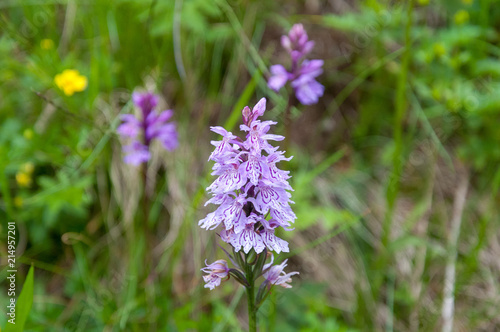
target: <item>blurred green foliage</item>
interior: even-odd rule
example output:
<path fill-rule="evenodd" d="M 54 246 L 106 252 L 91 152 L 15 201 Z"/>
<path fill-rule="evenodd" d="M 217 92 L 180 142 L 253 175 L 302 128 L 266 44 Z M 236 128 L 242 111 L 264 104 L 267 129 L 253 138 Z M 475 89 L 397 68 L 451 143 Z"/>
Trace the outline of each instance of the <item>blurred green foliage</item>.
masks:
<path fill-rule="evenodd" d="M 267 66 L 285 61 L 279 39 L 293 23 L 304 22 L 310 38 L 316 41 L 314 56 L 325 60 L 325 71 L 320 80 L 327 90 L 317 106 L 293 109 L 291 174 L 297 218 L 296 230 L 282 235 L 291 243 L 290 269 L 301 271 L 292 290 L 276 290 L 259 315 L 262 331 L 428 331 L 440 328 L 444 268 L 448 254 L 449 224 L 458 169 L 465 168 L 471 177 L 458 249 L 455 324 L 466 330 L 498 330 L 498 299 L 476 290 L 497 288 L 500 272 L 492 260 L 498 243 L 500 171 L 500 115 L 499 8 L 493 0 L 431 1 L 408 1 L 358 0 L 349 5 L 344 1 L 183 0 L 167 1 L 115 0 L 77 1 L 3 1 L 0 5 L 0 220 L 17 220 L 20 273 L 27 274 L 27 266 L 33 262 L 36 272 L 33 306 L 24 331 L 239 331 L 245 324 L 245 306 L 241 291 L 230 281 L 212 293 L 203 288 L 200 270 L 205 258 L 213 259 L 217 245 L 198 229 L 196 222 L 205 214 L 203 191 L 209 180 L 210 125 L 237 125 L 242 107 L 268 96 L 268 117 L 281 123 L 288 93 L 275 94 L 266 87 Z M 157 91 L 166 107 L 174 109 L 182 147 L 172 155 L 158 155 L 148 174 L 155 179 L 150 188 L 152 204 L 146 239 L 136 233 L 133 226 L 142 213 L 137 171 L 121 163 L 120 143 L 114 132 L 121 113 L 131 112 L 130 93 L 136 88 Z M 86 90 L 67 97 L 54 83 L 54 77 L 66 69 L 76 69 L 89 80 Z M 27 187 L 15 178 L 26 163 L 34 163 Z M 6 238 L 6 222 L 1 222 L 0 236 Z M 5 327 L 6 317 L 1 315 L 0 326 Z M 2 267 L 0 277 L 3 281 L 7 269 Z M 7 248 L 0 247 L 3 262 Z M 0 304 L 8 299 L 2 291 Z M 394 214 L 387 214 L 392 201 Z M 398 120 L 398 107 L 404 112 Z"/>

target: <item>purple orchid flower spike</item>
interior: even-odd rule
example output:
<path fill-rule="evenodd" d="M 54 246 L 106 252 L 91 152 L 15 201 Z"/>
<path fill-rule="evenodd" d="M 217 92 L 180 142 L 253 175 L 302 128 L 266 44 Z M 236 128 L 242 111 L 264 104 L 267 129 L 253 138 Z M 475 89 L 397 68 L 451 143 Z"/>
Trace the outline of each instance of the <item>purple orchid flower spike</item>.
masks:
<path fill-rule="evenodd" d="M 316 81 L 316 77 L 322 73 L 323 60 L 304 60 L 305 56 L 310 53 L 314 46 L 314 41 L 309 40 L 306 32 L 301 24 L 295 24 L 290 31 L 288 35 L 282 36 L 281 41 L 282 46 L 287 50 L 290 55 L 292 62 L 290 72 L 283 65 L 274 65 L 270 67 L 271 76 L 268 81 L 268 87 L 277 92 L 290 81 L 296 97 L 301 104 L 308 105 L 315 104 L 324 93 L 324 87 Z"/>
<path fill-rule="evenodd" d="M 132 98 L 134 105 L 140 109 L 141 113 L 140 117 L 130 114 L 121 115 L 122 124 L 117 129 L 117 133 L 124 139 L 131 142 L 122 149 L 125 153 L 124 162 L 130 164 L 137 166 L 148 161 L 151 157 L 150 148 L 153 141 L 157 140 L 163 145 L 166 150 L 171 151 L 175 149 L 178 145 L 178 136 L 175 123 L 169 121 L 173 114 L 173 110 L 168 110 L 158 113 L 155 110 L 159 100 L 158 96 L 148 92 L 144 93 L 134 92 Z"/>
<path fill-rule="evenodd" d="M 223 249 L 236 268 L 228 268 L 227 262 L 220 260 L 202 269 L 207 275 L 203 276 L 206 288 L 213 289 L 231 276 L 247 289 L 249 316 L 249 331 L 256 331 L 256 314 L 259 307 L 270 293 L 273 285 L 279 285 L 289 289 L 292 276 L 299 272 L 284 273 L 283 269 L 286 265 L 286 260 L 282 265 L 272 266 L 273 256 L 269 264 L 265 264 L 269 252 L 289 252 L 289 247 L 286 241 L 276 236 L 276 232 L 280 227 L 289 232 L 296 217 L 290 206 L 293 202 L 289 191 L 294 191 L 288 182 L 290 172 L 281 170 L 276 165 L 281 161 L 287 161 L 292 158 L 284 156 L 285 152 L 280 151 L 270 143 L 274 141 L 282 141 L 285 137 L 269 133 L 274 121 L 258 120 L 264 115 L 266 108 L 266 99 L 262 98 L 252 109 L 247 106 L 242 110 L 243 123 L 239 128 L 246 135 L 244 140 L 221 127 L 211 127 L 212 131 L 222 136 L 221 140 L 210 142 L 215 148 L 208 159 L 215 162 L 212 174 L 217 177 L 206 191 L 213 196 L 205 203 L 217 205 L 215 210 L 199 221 L 199 227 L 208 230 L 221 229 L 218 233 L 221 240 L 232 247 L 232 254 Z M 262 275 L 266 278 L 255 296 L 255 280 Z M 290 38 L 290 43 L 297 41 L 303 43 L 304 39 L 298 30 Z M 305 69 L 313 77 L 318 73 L 314 63 Z"/>
<path fill-rule="evenodd" d="M 291 195 L 286 191 L 292 189 L 287 181 L 287 173 L 278 169 L 276 163 L 281 160 L 290 160 L 284 157 L 268 142 L 283 140 L 283 136 L 269 134 L 270 126 L 277 123 L 270 121 L 261 121 L 256 119 L 264 114 L 266 106 L 266 101 L 263 97 L 252 110 L 246 106 L 242 113 L 246 123 L 241 126 L 241 130 L 247 133 L 246 140 L 240 140 L 234 135 L 221 127 L 211 127 L 211 130 L 222 136 L 222 140 L 211 142 L 216 147 L 209 159 L 216 161 L 212 174 L 219 176 L 207 189 L 214 196 L 209 202 L 221 205 L 218 209 L 199 222 L 200 227 L 207 229 L 213 229 L 223 225 L 225 229 L 225 241 L 233 246 L 236 251 L 243 250 L 246 254 L 253 248 L 256 253 L 261 253 L 266 246 L 268 250 L 288 251 L 288 244 L 274 235 L 274 228 L 289 224 L 296 218 L 288 204 L 294 203 L 289 199 Z M 264 227 L 269 224 L 262 216 L 268 213 L 273 213 L 276 217 L 275 227 Z"/>
<path fill-rule="evenodd" d="M 208 160 L 215 161 L 212 174 L 218 177 L 206 190 L 213 196 L 206 204 L 217 204 L 218 208 L 199 221 L 199 226 L 210 231 L 222 227 L 220 234 L 221 239 L 232 246 L 236 258 L 242 252 L 247 256 L 252 252 L 258 255 L 267 250 L 279 252 L 289 252 L 288 242 L 276 236 L 276 229 L 281 227 L 287 231 L 296 218 L 290 206 L 293 202 L 289 191 L 293 190 L 288 182 L 289 172 L 278 169 L 277 162 L 286 161 L 292 159 L 284 157 L 284 153 L 271 145 L 270 141 L 281 141 L 285 137 L 268 133 L 276 122 L 257 119 L 264 115 L 266 107 L 266 99 L 262 98 L 252 109 L 245 107 L 242 112 L 244 124 L 239 127 L 246 135 L 246 139 L 242 140 L 232 133 L 221 127 L 211 127 L 212 131 L 222 136 L 222 140 L 210 142 L 215 148 Z M 210 286 L 215 285 L 211 278 L 208 282 Z M 272 219 L 265 219 L 268 215 Z"/>

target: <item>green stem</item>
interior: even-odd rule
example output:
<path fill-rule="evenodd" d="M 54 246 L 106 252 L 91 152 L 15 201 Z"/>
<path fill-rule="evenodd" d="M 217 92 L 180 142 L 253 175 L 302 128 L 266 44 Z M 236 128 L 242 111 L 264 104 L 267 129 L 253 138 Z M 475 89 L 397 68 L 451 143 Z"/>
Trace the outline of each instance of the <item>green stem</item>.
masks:
<path fill-rule="evenodd" d="M 245 260 L 245 270 L 246 278 L 249 284 L 246 288 L 247 292 L 248 310 L 248 316 L 249 332 L 256 332 L 257 322 L 257 309 L 255 305 L 255 283 L 252 266 L 248 263 L 248 259 L 250 255 L 246 255 Z"/>
<path fill-rule="evenodd" d="M 400 72 L 396 86 L 395 107 L 395 113 L 393 126 L 394 134 L 394 149 L 392 171 L 388 183 L 386 194 L 386 210 L 382 226 L 381 242 L 379 249 L 379 255 L 375 261 L 374 265 L 376 270 L 386 270 L 391 263 L 392 258 L 388 249 L 390 244 L 391 232 L 393 225 L 393 217 L 400 185 L 400 180 L 402 173 L 405 159 L 403 151 L 404 144 L 403 139 L 403 129 L 404 121 L 407 109 L 407 100 L 406 96 L 407 90 L 407 82 L 411 53 L 411 38 L 412 16 L 414 5 L 414 0 L 408 0 L 407 11 L 407 19 L 405 31 L 404 51 L 402 55 Z M 383 274 L 376 277 L 373 286 L 373 292 L 375 298 L 379 296 L 382 285 L 387 275 Z"/>
<path fill-rule="evenodd" d="M 254 281 L 253 283 L 253 279 L 250 287 L 247 287 L 248 309 L 249 331 L 250 332 L 256 332 L 256 316 L 257 312 L 255 306 Z"/>
<path fill-rule="evenodd" d="M 271 296 L 270 305 L 271 307 L 268 320 L 268 330 L 269 332 L 273 332 L 275 330 L 276 320 L 276 313 L 277 309 L 276 302 L 277 299 L 276 292 L 273 292 L 269 295 Z M 262 303 L 264 302 L 263 300 Z"/>
<path fill-rule="evenodd" d="M 143 227 L 145 231 L 145 235 L 146 233 L 148 228 L 149 214 L 149 204 L 147 176 L 147 163 L 143 163 L 141 168 L 143 184 L 143 192 L 142 203 L 144 219 L 143 222 Z"/>
<path fill-rule="evenodd" d="M 387 204 L 387 208 L 383 226 L 382 239 L 382 249 L 386 249 L 389 243 L 395 205 L 396 200 L 399 190 L 399 183 L 402 172 L 403 164 L 403 123 L 405 116 L 407 105 L 406 95 L 407 85 L 407 79 L 409 68 L 411 37 L 412 15 L 414 4 L 414 0 L 409 0 L 407 12 L 407 20 L 405 32 L 405 48 L 402 57 L 400 74 L 398 78 L 396 89 L 394 128 L 394 138 L 395 146 L 393 158 L 393 171 L 390 178 L 386 194 Z"/>
<path fill-rule="evenodd" d="M 15 210 L 13 207 L 12 199 L 11 195 L 7 176 L 5 173 L 5 168 L 1 164 L 0 171 L 0 182 L 1 190 L 5 204 L 8 217 L 11 220 L 15 220 Z"/>

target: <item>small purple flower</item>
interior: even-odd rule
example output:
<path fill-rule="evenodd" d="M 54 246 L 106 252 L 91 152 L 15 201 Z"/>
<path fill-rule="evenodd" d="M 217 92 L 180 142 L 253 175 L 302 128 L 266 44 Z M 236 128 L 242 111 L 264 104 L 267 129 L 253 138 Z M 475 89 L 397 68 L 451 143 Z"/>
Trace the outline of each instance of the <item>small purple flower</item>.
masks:
<path fill-rule="evenodd" d="M 287 82 L 290 78 L 290 75 L 283 65 L 274 65 L 270 67 L 271 76 L 268 82 L 269 89 L 270 88 L 275 91 L 279 91 Z"/>
<path fill-rule="evenodd" d="M 205 260 L 206 267 L 200 270 L 209 274 L 202 277 L 206 283 L 204 287 L 213 290 L 217 286 L 221 284 L 222 279 L 228 277 L 229 273 L 229 269 L 226 260 L 218 260 L 213 263 L 208 265 Z"/>
<path fill-rule="evenodd" d="M 324 86 L 317 82 L 313 77 L 306 75 L 301 75 L 298 79 L 294 80 L 291 84 L 295 91 L 297 99 L 303 104 L 306 105 L 316 104 L 321 96 L 323 95 L 324 91 Z"/>
<path fill-rule="evenodd" d="M 310 52 L 314 46 L 314 42 L 309 40 L 306 32 L 301 24 L 295 24 L 290 31 L 288 35 L 282 36 L 281 41 L 282 46 L 287 50 L 291 57 L 292 61 L 291 70 L 287 71 L 282 65 L 274 65 L 270 67 L 271 76 L 268 82 L 268 87 L 275 91 L 279 91 L 289 80 L 296 96 L 303 105 L 308 105 L 317 103 L 319 98 L 324 94 L 324 87 L 314 79 L 322 73 L 323 60 L 301 60 Z"/>
<path fill-rule="evenodd" d="M 291 276 L 299 274 L 299 272 L 292 272 L 287 274 L 283 271 L 287 264 L 286 265 L 287 259 L 282 264 L 273 266 L 271 268 L 272 261 L 268 264 L 264 265 L 264 271 L 267 271 L 263 275 L 264 277 L 270 285 L 277 285 L 281 286 L 285 288 L 293 288 L 289 283 L 292 281 Z"/>
<path fill-rule="evenodd" d="M 178 145 L 178 136 L 175 123 L 169 121 L 173 114 L 173 110 L 168 110 L 158 113 L 154 110 L 158 103 L 159 97 L 151 93 L 142 93 L 134 92 L 132 96 L 133 103 L 141 110 L 141 117 L 139 118 L 131 114 L 126 114 L 121 116 L 122 124 L 117 128 L 117 132 L 122 138 L 131 140 L 130 144 L 124 147 L 124 151 L 126 155 L 124 159 L 125 162 L 136 166 L 148 161 L 151 157 L 150 152 L 150 146 L 153 140 L 158 140 L 169 151 L 174 150 Z"/>
<path fill-rule="evenodd" d="M 126 114 L 121 116 L 122 123 L 117 129 L 118 134 L 119 134 L 124 137 L 129 137 L 134 138 L 140 133 L 142 126 L 141 122 L 133 115 L 131 114 Z"/>

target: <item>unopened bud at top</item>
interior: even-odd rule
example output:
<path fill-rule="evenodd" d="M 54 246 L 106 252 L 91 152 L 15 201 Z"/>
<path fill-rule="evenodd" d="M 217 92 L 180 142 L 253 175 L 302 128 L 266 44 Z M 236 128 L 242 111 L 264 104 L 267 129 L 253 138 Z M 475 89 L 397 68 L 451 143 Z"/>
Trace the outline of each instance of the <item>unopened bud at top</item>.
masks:
<path fill-rule="evenodd" d="M 294 61 L 296 61 L 310 52 L 314 46 L 314 41 L 309 41 L 307 33 L 304 28 L 302 24 L 295 24 L 291 29 L 288 35 L 282 36 L 281 41 L 282 46 L 291 54 Z"/>

